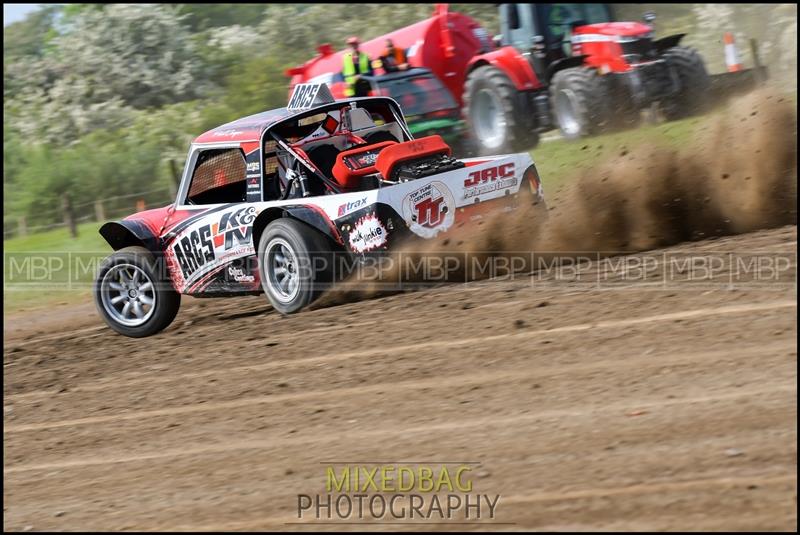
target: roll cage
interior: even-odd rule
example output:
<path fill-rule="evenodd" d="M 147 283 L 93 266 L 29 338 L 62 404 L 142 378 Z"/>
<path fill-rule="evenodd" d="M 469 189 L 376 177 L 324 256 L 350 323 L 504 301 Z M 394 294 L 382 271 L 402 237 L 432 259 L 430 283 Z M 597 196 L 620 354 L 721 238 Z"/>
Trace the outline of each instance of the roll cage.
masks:
<path fill-rule="evenodd" d="M 274 200 L 284 200 L 294 197 L 342 193 L 344 189 L 331 176 L 332 165 L 331 154 L 357 148 L 367 148 L 391 137 L 398 142 L 410 141 L 414 139 L 407 126 L 399 107 L 394 100 L 383 97 L 371 97 L 337 102 L 317 107 L 279 122 L 266 129 L 262 135 L 261 144 L 263 160 L 270 158 L 273 152 L 269 145 L 274 142 L 274 156 L 277 165 L 273 177 L 262 171 L 263 192 Z M 315 157 L 315 153 L 324 153 L 327 166 L 320 159 Z M 382 181 L 377 181 L 378 188 Z"/>

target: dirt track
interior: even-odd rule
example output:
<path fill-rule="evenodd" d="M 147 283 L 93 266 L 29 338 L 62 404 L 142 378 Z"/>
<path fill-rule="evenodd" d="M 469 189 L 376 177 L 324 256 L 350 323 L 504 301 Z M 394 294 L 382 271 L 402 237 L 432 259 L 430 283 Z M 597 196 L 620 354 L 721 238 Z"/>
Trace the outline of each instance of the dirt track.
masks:
<path fill-rule="evenodd" d="M 742 280 L 729 288 L 730 271 L 720 270 L 713 281 L 644 285 L 620 282 L 605 285 L 523 277 L 450 286 L 310 311 L 287 318 L 276 316 L 262 298 L 186 301 L 175 324 L 160 336 L 136 341 L 112 334 L 92 311 L 69 323 L 61 320 L 37 332 L 17 324 L 4 346 L 4 529 L 191 529 L 214 530 L 294 529 L 296 495 L 324 492 L 323 461 L 480 461 L 476 488 L 500 496 L 495 529 L 791 529 L 796 526 L 797 353 L 796 226 L 673 247 L 667 252 L 790 253 L 791 265 L 776 282 Z"/>

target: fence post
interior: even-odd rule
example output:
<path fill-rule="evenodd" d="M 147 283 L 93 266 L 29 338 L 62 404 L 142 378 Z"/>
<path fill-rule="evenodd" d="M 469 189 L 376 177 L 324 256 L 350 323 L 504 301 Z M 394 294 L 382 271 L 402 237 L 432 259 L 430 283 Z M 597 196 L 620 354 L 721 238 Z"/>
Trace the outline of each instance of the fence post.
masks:
<path fill-rule="evenodd" d="M 749 42 L 754 65 L 754 76 L 757 84 L 762 84 L 765 80 L 765 78 L 759 54 L 759 49 L 757 40 L 755 38 L 751 38 Z"/>
<path fill-rule="evenodd" d="M 27 228 L 26 217 L 22 216 L 18 218 L 18 235 L 21 236 L 26 236 L 27 234 Z"/>
<path fill-rule="evenodd" d="M 65 225 L 69 228 L 70 233 L 73 238 L 76 238 L 78 235 L 72 204 L 69 195 L 65 193 L 62 197 L 62 206 L 64 221 Z"/>
<path fill-rule="evenodd" d="M 94 203 L 95 216 L 97 222 L 105 222 L 106 218 L 104 206 L 101 200 L 96 200 Z"/>

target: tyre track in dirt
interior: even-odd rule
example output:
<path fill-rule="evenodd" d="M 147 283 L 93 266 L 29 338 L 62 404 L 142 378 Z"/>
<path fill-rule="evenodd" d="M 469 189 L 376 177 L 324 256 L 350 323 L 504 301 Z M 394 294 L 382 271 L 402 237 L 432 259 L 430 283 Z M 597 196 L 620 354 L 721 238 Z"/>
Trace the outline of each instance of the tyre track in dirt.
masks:
<path fill-rule="evenodd" d="M 331 529 L 331 525 L 294 525 L 296 494 L 324 492 L 323 460 L 479 461 L 479 491 L 503 496 L 495 529 L 790 529 L 796 521 L 796 270 L 794 266 L 781 281 L 726 287 L 724 273 L 705 286 L 682 282 L 660 288 L 626 283 L 604 287 L 551 278 L 539 286 L 524 278 L 478 282 L 390 296 L 313 311 L 280 320 L 258 298 L 188 304 L 173 328 L 156 338 L 136 342 L 110 334 L 83 339 L 66 329 L 42 340 L 16 338 L 5 343 L 5 529 L 65 529 Z M 793 252 L 796 226 L 679 246 L 665 251 Z M 425 529 L 488 529 L 484 526 L 424 525 Z"/>

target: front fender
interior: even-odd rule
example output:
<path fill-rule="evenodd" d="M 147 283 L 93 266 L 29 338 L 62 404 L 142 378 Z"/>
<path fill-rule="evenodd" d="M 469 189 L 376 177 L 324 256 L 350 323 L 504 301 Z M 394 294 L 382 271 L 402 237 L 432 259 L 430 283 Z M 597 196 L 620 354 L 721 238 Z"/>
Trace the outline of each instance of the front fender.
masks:
<path fill-rule="evenodd" d="M 588 55 L 579 55 L 577 56 L 573 56 L 555 61 L 548 66 L 546 73 L 546 79 L 548 83 L 557 72 L 569 68 L 583 66 Z"/>
<path fill-rule="evenodd" d="M 510 46 L 506 46 L 499 49 L 473 57 L 467 67 L 467 72 L 471 71 L 474 66 L 488 63 L 502 71 L 512 82 L 518 91 L 523 91 L 541 88 L 542 84 L 536 75 L 527 59 L 523 56 L 514 48 Z"/>
<path fill-rule="evenodd" d="M 147 225 L 137 220 L 123 220 L 105 223 L 99 230 L 100 234 L 115 251 L 130 246 L 142 246 L 154 253 L 161 252 L 158 239 Z"/>

